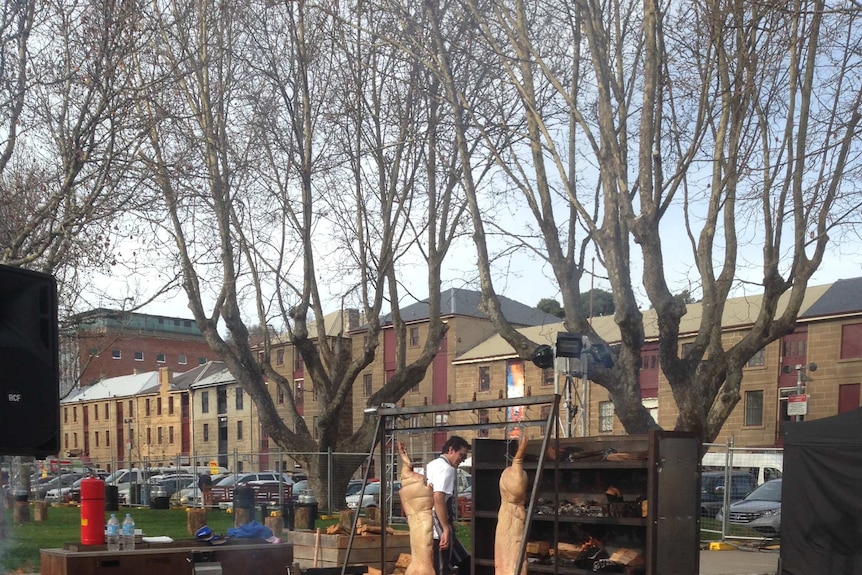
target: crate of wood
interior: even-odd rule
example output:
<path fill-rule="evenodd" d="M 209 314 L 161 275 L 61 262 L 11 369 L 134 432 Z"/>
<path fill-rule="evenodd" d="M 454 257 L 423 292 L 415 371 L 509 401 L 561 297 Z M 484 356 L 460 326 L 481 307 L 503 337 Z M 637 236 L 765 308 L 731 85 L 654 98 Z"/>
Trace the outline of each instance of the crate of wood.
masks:
<path fill-rule="evenodd" d="M 349 535 L 319 533 L 309 530 L 288 531 L 288 542 L 293 544 L 294 561 L 300 564 L 303 569 L 314 567 L 339 567 L 345 564 L 352 565 L 368 565 L 380 568 L 381 535 L 377 534 L 355 535 L 348 558 L 348 547 Z M 409 533 L 386 534 L 386 566 L 385 573 L 392 573 L 401 554 L 410 554 Z"/>

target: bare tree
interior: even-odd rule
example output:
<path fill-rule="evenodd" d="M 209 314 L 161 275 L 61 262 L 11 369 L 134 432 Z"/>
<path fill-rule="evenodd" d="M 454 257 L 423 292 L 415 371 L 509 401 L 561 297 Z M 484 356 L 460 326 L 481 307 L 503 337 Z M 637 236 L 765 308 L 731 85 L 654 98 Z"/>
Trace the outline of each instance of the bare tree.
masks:
<path fill-rule="evenodd" d="M 855 65 L 860 42 L 855 13 L 838 10 L 821 1 L 786 3 L 703 2 L 492 2 L 464 1 L 482 30 L 481 40 L 493 53 L 522 109 L 516 121 L 525 143 L 497 153 L 499 171 L 533 217 L 542 239 L 539 249 L 560 287 L 567 329 L 599 341 L 579 304 L 585 249 L 596 249 L 612 290 L 620 339 L 613 368 L 597 368 L 591 378 L 609 391 L 619 418 L 629 432 L 643 432 L 656 425 L 642 405 L 638 378 L 645 327 L 637 299 L 641 284 L 658 319 L 661 363 L 680 412 L 675 428 L 695 431 L 705 442 L 715 437 L 738 400 L 743 366 L 760 348 L 793 330 L 808 281 L 821 262 L 829 237 L 860 204 L 851 174 L 858 171 L 858 107 L 862 80 Z M 686 229 L 704 309 L 697 338 L 684 354 L 679 352 L 680 320 L 687 306 L 672 294 L 665 233 Z M 482 196 L 463 171 L 469 195 L 485 305 L 498 330 L 525 359 L 536 347 L 512 328 L 500 313 L 492 279 L 486 228 L 495 224 L 482 213 Z M 758 283 L 763 305 L 751 328 L 732 346 L 722 341 L 722 312 L 732 289 L 742 282 Z M 460 141 L 469 141 L 458 119 L 470 117 L 469 129 L 485 129 L 490 123 L 476 110 L 465 106 L 456 84 L 444 76 Z M 761 248 L 760 273 L 753 275 L 738 251 L 754 242 Z M 441 34 L 437 40 L 441 52 L 474 49 Z M 633 277 L 633 246 L 643 264 L 642 278 Z M 778 302 L 786 294 L 788 303 L 779 313 Z"/>
<path fill-rule="evenodd" d="M 326 458 L 315 456 L 330 449 L 351 453 L 368 452 L 376 420 L 368 415 L 355 432 L 347 433 L 341 423 L 352 408 L 352 388 L 358 375 L 375 357 L 383 314 L 388 313 L 398 336 L 397 369 L 368 400 L 369 405 L 395 401 L 423 378 L 446 329 L 440 317 L 440 268 L 451 240 L 458 232 L 463 200 L 458 198 L 457 160 L 433 133 L 440 118 L 427 111 L 434 94 L 426 93 L 422 69 L 391 46 L 377 44 L 375 28 L 391 25 L 386 16 L 336 2 L 222 3 L 218 10 L 206 3 L 177 1 L 150 10 L 157 35 L 150 60 L 142 59 L 139 68 L 142 85 L 152 85 L 152 94 L 140 111 L 149 129 L 150 142 L 142 163 L 152 175 L 175 247 L 190 307 L 208 342 L 257 405 L 264 430 L 281 448 L 310 455 L 298 458 L 307 465 L 310 483 L 321 497 L 326 498 Z M 419 358 L 406 361 L 406 332 L 397 312 L 402 298 L 397 278 L 399 263 L 406 253 L 418 256 L 426 267 L 430 309 L 428 337 Z M 318 441 L 296 407 L 292 383 L 272 367 L 271 356 L 276 340 L 268 328 L 261 349 L 250 345 L 249 324 L 281 329 L 301 355 L 318 400 Z M 331 331 L 323 319 L 334 303 L 340 307 L 360 306 L 368 326 L 362 352 L 353 355 L 342 325 Z M 344 485 L 363 457 L 343 458 L 334 473 L 336 491 Z M 288 420 L 281 420 L 265 382 L 283 387 Z M 341 288 L 334 294 L 326 292 L 332 284 Z"/>

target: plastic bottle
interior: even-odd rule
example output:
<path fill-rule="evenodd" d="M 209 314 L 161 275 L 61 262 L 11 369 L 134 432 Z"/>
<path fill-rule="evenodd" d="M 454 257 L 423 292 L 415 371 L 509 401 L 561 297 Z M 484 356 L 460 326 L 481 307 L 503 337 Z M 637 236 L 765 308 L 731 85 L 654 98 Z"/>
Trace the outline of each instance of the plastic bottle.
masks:
<path fill-rule="evenodd" d="M 135 548 L 135 524 L 130 513 L 127 513 L 122 525 L 123 549 L 127 551 L 134 550 Z"/>
<path fill-rule="evenodd" d="M 114 513 L 112 513 L 106 525 L 107 535 L 107 551 L 120 551 L 120 524 Z"/>

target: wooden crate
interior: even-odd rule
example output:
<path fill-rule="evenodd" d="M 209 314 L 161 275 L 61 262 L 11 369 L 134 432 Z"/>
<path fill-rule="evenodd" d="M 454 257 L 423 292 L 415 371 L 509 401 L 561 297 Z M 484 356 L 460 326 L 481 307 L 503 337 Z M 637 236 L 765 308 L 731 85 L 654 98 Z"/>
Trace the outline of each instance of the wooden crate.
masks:
<path fill-rule="evenodd" d="M 317 556 L 317 567 L 339 567 L 345 564 L 352 565 L 367 565 L 380 567 L 381 535 L 364 535 L 355 537 L 348 557 L 347 550 L 349 535 L 333 535 L 321 533 Z M 303 569 L 314 567 L 315 531 L 306 530 L 287 531 L 287 541 L 293 544 L 294 559 Z M 386 573 L 392 573 L 400 555 L 410 553 L 409 534 L 386 534 Z"/>

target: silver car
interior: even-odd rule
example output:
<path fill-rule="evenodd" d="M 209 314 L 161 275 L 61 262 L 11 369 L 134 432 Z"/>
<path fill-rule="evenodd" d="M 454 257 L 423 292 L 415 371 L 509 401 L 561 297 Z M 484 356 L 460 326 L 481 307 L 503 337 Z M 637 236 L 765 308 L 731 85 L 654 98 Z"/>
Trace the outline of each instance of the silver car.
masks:
<path fill-rule="evenodd" d="M 782 479 L 775 479 L 764 483 L 755 489 L 743 499 L 729 505 L 728 512 L 728 520 L 730 524 L 748 527 L 767 537 L 778 537 L 780 532 Z M 723 509 L 715 516 L 718 521 L 723 520 Z"/>

